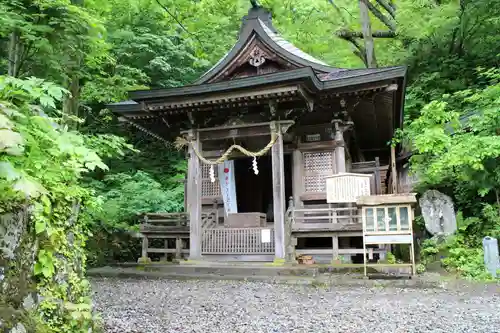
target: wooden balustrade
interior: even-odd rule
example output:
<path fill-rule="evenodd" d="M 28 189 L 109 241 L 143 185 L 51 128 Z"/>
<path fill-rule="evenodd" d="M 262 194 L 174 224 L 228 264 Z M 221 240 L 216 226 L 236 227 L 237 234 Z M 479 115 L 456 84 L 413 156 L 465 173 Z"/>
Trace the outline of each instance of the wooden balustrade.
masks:
<path fill-rule="evenodd" d="M 140 229 L 141 233 L 159 233 L 172 231 L 176 231 L 185 229 L 189 229 L 189 217 L 187 213 L 147 213 L 142 215 Z"/>
<path fill-rule="evenodd" d="M 321 229 L 336 231 L 347 230 L 345 231 L 357 230 L 361 230 L 361 217 L 359 209 L 356 207 L 331 207 L 327 208 L 311 208 L 293 209 L 291 212 L 292 230 L 297 231 L 303 231 Z"/>
<path fill-rule="evenodd" d="M 165 254 L 173 253 L 177 259 L 181 258 L 183 253 L 187 253 L 190 251 L 184 248 L 183 239 L 189 239 L 189 217 L 187 213 L 147 213 L 142 216 L 141 220 L 140 231 L 142 235 L 142 257 L 144 258 L 148 257 L 148 253 L 161 253 Z M 164 239 L 164 248 L 153 248 L 149 247 L 149 239 Z M 169 248 L 169 239 L 175 239 L 175 248 Z"/>
<path fill-rule="evenodd" d="M 202 254 L 239 254 L 243 255 L 266 254 L 274 254 L 275 249 L 274 236 L 274 232 L 273 228 L 208 228 L 203 230 Z M 267 230 L 270 236 L 269 241 L 264 243 L 262 238 L 263 230 Z"/>

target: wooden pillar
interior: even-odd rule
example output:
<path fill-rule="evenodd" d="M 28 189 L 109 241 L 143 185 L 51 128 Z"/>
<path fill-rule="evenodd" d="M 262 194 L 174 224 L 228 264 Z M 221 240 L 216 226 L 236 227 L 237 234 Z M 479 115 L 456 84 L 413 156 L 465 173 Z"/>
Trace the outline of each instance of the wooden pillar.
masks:
<path fill-rule="evenodd" d="M 375 195 L 376 193 L 378 195 L 383 194 L 382 191 L 381 187 L 382 185 L 381 181 L 380 168 L 380 162 L 379 157 L 375 157 L 375 180 Z"/>
<path fill-rule="evenodd" d="M 391 145 L 391 182 L 392 194 L 396 194 L 398 193 L 397 186 L 397 181 L 396 166 L 395 147 Z"/>
<path fill-rule="evenodd" d="M 292 190 L 294 203 L 294 207 L 299 208 L 303 208 L 303 203 L 300 197 L 304 192 L 303 161 L 302 151 L 295 149 L 292 154 L 292 180 L 293 178 Z"/>
<path fill-rule="evenodd" d="M 339 256 L 339 243 L 338 234 L 334 234 L 332 237 L 332 260 L 337 260 Z"/>
<path fill-rule="evenodd" d="M 182 247 L 183 249 L 182 238 L 179 236 L 177 236 L 175 240 L 175 249 L 176 247 L 175 258 L 178 259 L 182 259 Z"/>
<path fill-rule="evenodd" d="M 273 188 L 273 198 L 274 220 L 275 250 L 275 259 L 285 259 L 285 208 L 286 206 L 284 172 L 284 160 L 283 137 L 280 125 L 275 123 L 271 123 L 271 131 L 278 131 L 278 138 L 271 150 L 272 154 L 272 166 Z"/>
<path fill-rule="evenodd" d="M 148 256 L 148 253 L 149 241 L 146 235 L 142 235 L 142 246 L 141 259 L 139 260 L 147 260 Z M 146 224 L 148 224 L 148 216 L 146 215 L 144 215 L 143 223 Z"/>
<path fill-rule="evenodd" d="M 143 235 L 142 242 L 142 251 L 141 258 L 144 259 L 148 258 L 148 251 L 147 251 L 149 246 L 149 242 L 147 236 Z"/>
<path fill-rule="evenodd" d="M 335 135 L 336 147 L 334 152 L 335 156 L 335 165 L 336 173 L 339 173 L 346 172 L 345 146 L 342 129 L 340 127 L 338 123 L 336 123 L 335 126 Z"/>
<path fill-rule="evenodd" d="M 167 250 L 169 249 L 169 239 L 167 238 L 168 239 L 164 239 L 164 249 Z M 165 261 L 169 260 L 168 259 L 168 253 L 169 252 L 165 251 L 164 258 Z"/>
<path fill-rule="evenodd" d="M 190 226 L 190 259 L 201 259 L 201 245 L 202 229 L 201 222 L 202 224 L 201 212 L 202 204 L 201 206 L 202 172 L 200 164 L 200 160 L 196 155 L 194 151 L 194 146 L 201 153 L 202 149 L 198 134 L 195 130 L 191 130 L 189 134 L 190 139 L 194 144 L 189 146 L 188 175 L 187 193 L 188 201 L 188 210 Z"/>

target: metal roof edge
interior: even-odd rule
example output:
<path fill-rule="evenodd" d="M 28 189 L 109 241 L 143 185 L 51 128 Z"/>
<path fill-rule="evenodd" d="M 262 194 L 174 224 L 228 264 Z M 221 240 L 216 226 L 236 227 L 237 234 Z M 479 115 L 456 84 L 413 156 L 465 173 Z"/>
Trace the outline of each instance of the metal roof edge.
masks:
<path fill-rule="evenodd" d="M 266 33 L 259 20 L 257 20 L 256 26 L 254 29 L 258 36 L 262 38 L 263 42 L 264 40 L 268 46 L 284 56 L 288 59 L 305 67 L 312 67 L 312 68 L 325 73 L 341 69 L 336 67 L 335 67 L 324 64 L 324 65 L 298 56 L 290 52 L 282 47 L 278 44 Z M 312 56 L 299 49 L 302 52 L 313 58 Z M 286 41 L 292 45 L 291 43 Z M 319 61 L 319 59 L 315 59 Z"/>
<path fill-rule="evenodd" d="M 132 100 L 122 102 L 105 104 L 105 107 L 109 109 L 114 112 L 138 112 L 142 111 L 142 105 Z"/>

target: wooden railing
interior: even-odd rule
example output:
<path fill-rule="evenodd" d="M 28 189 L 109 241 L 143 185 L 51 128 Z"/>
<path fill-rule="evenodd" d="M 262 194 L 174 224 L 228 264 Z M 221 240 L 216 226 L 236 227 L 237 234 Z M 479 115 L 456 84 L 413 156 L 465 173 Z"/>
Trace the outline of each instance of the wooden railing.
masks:
<path fill-rule="evenodd" d="M 373 185 L 373 194 L 386 194 L 386 188 L 385 184 L 386 174 L 388 169 L 388 165 L 381 166 L 378 156 L 372 161 L 358 162 L 352 163 L 350 172 L 355 173 L 367 174 L 371 174 L 374 176 L 371 181 Z"/>
<path fill-rule="evenodd" d="M 274 232 L 273 228 L 211 228 L 203 229 L 202 254 L 248 254 L 274 254 L 275 249 L 274 238 Z M 268 230 L 270 234 L 270 242 L 263 243 L 262 234 L 264 229 Z"/>
<path fill-rule="evenodd" d="M 140 228 L 141 232 L 158 233 L 166 232 L 171 231 L 177 231 L 189 227 L 189 217 L 187 213 L 147 213 L 142 216 L 141 220 L 141 224 Z"/>
<path fill-rule="evenodd" d="M 162 253 L 166 255 L 170 253 L 174 254 L 177 259 L 181 258 L 183 253 L 188 253 L 190 250 L 185 249 L 182 239 L 189 238 L 189 217 L 187 213 L 148 213 L 143 215 L 141 220 L 140 231 L 142 235 L 142 257 L 144 258 L 148 257 L 148 253 Z M 164 239 L 164 248 L 155 248 L 149 247 L 149 239 Z M 175 248 L 171 248 L 170 249 L 168 239 L 175 239 Z"/>
<path fill-rule="evenodd" d="M 361 216 L 357 207 L 345 207 L 337 208 L 332 207 L 328 208 L 304 208 L 298 209 L 294 208 L 291 212 L 292 227 L 304 226 L 304 227 L 321 224 L 354 224 L 361 223 Z"/>
<path fill-rule="evenodd" d="M 343 204 L 343 207 L 334 204 L 318 205 L 301 208 L 294 207 L 293 198 L 290 198 L 289 205 L 286 215 L 285 223 L 286 223 L 285 227 L 289 226 L 290 232 L 295 231 L 305 231 L 317 229 L 326 229 L 334 231 L 346 230 L 361 231 L 361 226 L 362 220 L 361 211 L 353 204 Z"/>

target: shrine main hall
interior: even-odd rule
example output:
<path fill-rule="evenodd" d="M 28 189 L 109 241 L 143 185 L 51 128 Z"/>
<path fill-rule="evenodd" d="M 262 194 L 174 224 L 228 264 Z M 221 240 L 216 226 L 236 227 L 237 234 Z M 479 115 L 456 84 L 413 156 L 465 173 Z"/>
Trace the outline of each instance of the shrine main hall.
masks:
<path fill-rule="evenodd" d="M 211 68 L 192 84 L 176 88 L 130 91 L 128 101 L 110 105 L 111 110 L 124 122 L 164 142 L 175 136 L 179 147 L 186 150 L 188 162 L 186 181 L 186 211 L 177 215 L 177 224 L 170 229 L 162 229 L 154 219 L 165 222 L 175 218 L 152 214 L 147 216 L 141 229 L 143 236 L 143 256 L 153 253 L 170 253 L 165 249 L 152 248 L 148 242 L 154 238 L 175 238 L 175 256 L 199 260 L 255 261 L 294 260 L 301 255 L 310 255 L 317 262 L 362 262 L 384 257 L 389 245 L 382 237 L 393 235 L 391 242 L 410 242 L 414 195 L 395 196 L 402 188 L 398 181 L 402 172 L 396 161 L 398 148 L 388 145 L 396 130 L 402 126 L 406 73 L 406 67 L 345 69 L 332 66 L 304 52 L 282 37 L 273 25 L 271 15 L 264 7 L 253 7 L 243 19 L 236 44 Z"/>

